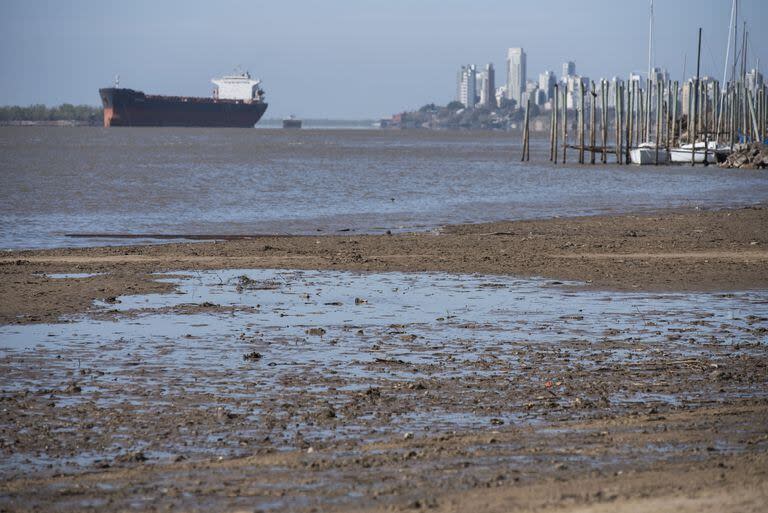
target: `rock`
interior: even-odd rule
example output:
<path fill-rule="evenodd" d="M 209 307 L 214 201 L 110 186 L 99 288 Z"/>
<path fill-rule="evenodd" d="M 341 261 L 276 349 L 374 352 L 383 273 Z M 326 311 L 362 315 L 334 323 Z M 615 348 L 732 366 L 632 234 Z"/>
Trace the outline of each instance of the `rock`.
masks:
<path fill-rule="evenodd" d="M 73 394 L 79 393 L 83 390 L 82 389 L 77 383 L 71 383 L 65 388 L 64 393 Z"/>
<path fill-rule="evenodd" d="M 248 353 L 247 353 L 243 355 L 243 359 L 246 361 L 256 361 L 262 358 L 261 354 L 255 351 L 252 352 Z"/>
<path fill-rule="evenodd" d="M 768 167 L 768 147 L 760 143 L 752 143 L 734 152 L 727 157 L 725 161 L 720 164 L 721 167 L 727 168 L 760 169 Z"/>
<path fill-rule="evenodd" d="M 147 461 L 148 458 L 145 456 L 143 452 L 139 451 L 134 451 L 136 452 L 131 452 L 119 455 L 115 459 L 116 462 L 125 463 L 138 462 L 142 462 Z"/>

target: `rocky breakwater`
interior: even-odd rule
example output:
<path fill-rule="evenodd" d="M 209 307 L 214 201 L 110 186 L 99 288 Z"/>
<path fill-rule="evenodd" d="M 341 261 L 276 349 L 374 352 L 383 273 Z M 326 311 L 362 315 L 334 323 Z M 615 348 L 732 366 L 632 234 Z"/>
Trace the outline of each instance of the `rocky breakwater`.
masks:
<path fill-rule="evenodd" d="M 751 143 L 736 151 L 729 155 L 724 162 L 720 163 L 720 167 L 727 168 L 756 169 L 763 169 L 768 168 L 768 146 L 761 143 Z"/>

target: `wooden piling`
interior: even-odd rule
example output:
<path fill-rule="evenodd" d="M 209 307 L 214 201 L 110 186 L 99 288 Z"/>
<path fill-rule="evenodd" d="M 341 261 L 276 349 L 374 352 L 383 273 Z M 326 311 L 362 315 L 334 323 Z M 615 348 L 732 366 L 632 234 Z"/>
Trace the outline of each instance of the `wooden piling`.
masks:
<path fill-rule="evenodd" d="M 565 165 L 566 161 L 567 141 L 567 136 L 568 132 L 567 127 L 567 112 L 568 108 L 567 103 L 567 93 L 568 87 L 566 82 L 563 88 L 563 152 L 562 161 Z"/>
<path fill-rule="evenodd" d="M 655 140 L 655 165 L 659 165 L 659 151 L 661 131 L 661 122 L 662 118 L 661 114 L 662 106 L 662 96 L 661 81 L 657 81 L 656 88 L 657 86 L 657 91 L 656 98 L 657 96 L 656 109 L 656 117 Z"/>
<path fill-rule="evenodd" d="M 653 84 L 649 76 L 646 81 L 646 85 L 645 112 L 645 132 L 644 136 L 646 141 L 650 141 L 651 127 L 651 102 L 653 94 Z"/>
<path fill-rule="evenodd" d="M 597 95 L 595 91 L 595 84 L 592 80 L 590 90 L 591 99 L 590 104 L 590 142 L 591 150 L 590 163 L 594 165 L 596 157 L 595 156 L 596 135 L 595 131 L 596 115 L 596 99 Z"/>
<path fill-rule="evenodd" d="M 549 161 L 552 162 L 553 160 L 555 150 L 553 145 L 554 143 L 554 133 L 556 129 L 555 126 L 554 110 L 553 108 L 550 114 L 550 129 L 549 146 L 550 150 L 549 155 Z"/>
<path fill-rule="evenodd" d="M 614 135 L 615 141 L 615 148 L 616 158 L 617 164 L 621 164 L 620 136 L 620 87 L 617 81 L 615 88 L 614 94 L 615 102 L 614 101 L 615 107 L 614 109 L 615 119 Z"/>
<path fill-rule="evenodd" d="M 585 122 L 585 113 L 584 104 L 585 92 L 584 81 L 580 77 L 579 82 L 579 104 L 577 121 L 578 121 L 579 156 L 579 163 L 584 165 L 584 144 Z"/>
<path fill-rule="evenodd" d="M 746 98 L 748 103 L 750 113 L 751 121 L 752 119 L 753 140 L 759 140 L 759 131 L 757 123 L 757 118 L 752 94 L 750 89 L 747 89 L 747 94 Z"/>
<path fill-rule="evenodd" d="M 606 81 L 601 79 L 601 129 L 602 149 L 601 160 L 603 164 L 607 164 L 607 100 Z"/>
<path fill-rule="evenodd" d="M 624 150 L 623 131 L 624 121 L 626 114 L 624 110 L 625 87 L 623 83 L 619 88 L 619 102 L 618 106 L 619 112 L 618 136 L 619 154 L 620 163 L 618 164 L 627 163 L 623 160 Z"/>
<path fill-rule="evenodd" d="M 559 99 L 559 95 L 558 84 L 555 84 L 554 89 L 554 99 L 553 104 L 554 120 L 553 139 L 554 137 L 553 146 L 553 161 L 556 165 L 558 162 L 558 117 Z"/>
<path fill-rule="evenodd" d="M 628 140 L 627 142 L 628 146 L 636 147 L 637 143 L 636 144 L 634 135 L 635 121 L 635 110 L 636 82 L 632 80 L 631 86 L 627 88 L 629 97 L 628 102 L 628 116 L 627 121 L 628 125 Z"/>
<path fill-rule="evenodd" d="M 669 151 L 671 145 L 670 141 L 671 135 L 671 125 L 670 114 L 672 98 L 672 86 L 671 82 L 667 81 L 664 86 L 665 92 L 665 100 L 663 110 L 664 115 L 663 119 L 666 129 L 665 128 L 664 146 L 667 151 Z"/>
<path fill-rule="evenodd" d="M 637 90 L 638 95 L 637 100 L 637 121 L 638 125 L 637 138 L 637 144 L 648 140 L 645 137 L 645 92 L 642 87 L 638 85 Z"/>
<path fill-rule="evenodd" d="M 735 134 L 737 121 L 736 117 L 738 108 L 737 107 L 737 94 L 736 87 L 734 87 L 731 93 L 730 123 L 729 129 L 730 147 L 730 151 L 733 152 L 735 143 Z"/>
<path fill-rule="evenodd" d="M 529 112 L 530 110 L 530 98 L 529 96 L 526 106 L 524 121 L 523 130 L 523 148 L 521 161 L 526 161 L 526 157 L 527 153 L 529 140 L 528 139 Z"/>
<path fill-rule="evenodd" d="M 671 139 L 669 143 L 668 149 L 676 145 L 677 127 L 677 114 L 678 100 L 679 84 L 676 80 L 673 85 L 672 110 L 672 116 L 671 120 L 672 128 L 671 133 L 672 131 Z"/>
<path fill-rule="evenodd" d="M 631 162 L 630 154 L 632 143 L 631 145 L 630 122 L 632 118 L 631 103 L 631 89 L 627 85 L 626 96 L 626 101 L 622 107 L 624 122 L 624 129 L 626 144 L 624 154 L 624 160 L 627 165 Z"/>

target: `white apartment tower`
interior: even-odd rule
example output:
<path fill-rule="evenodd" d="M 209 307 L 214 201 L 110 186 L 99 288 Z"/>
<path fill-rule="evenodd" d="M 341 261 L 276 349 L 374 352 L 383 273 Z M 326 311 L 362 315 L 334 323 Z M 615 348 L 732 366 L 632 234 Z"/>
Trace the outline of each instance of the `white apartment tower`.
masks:
<path fill-rule="evenodd" d="M 496 107 L 495 71 L 492 63 L 486 64 L 486 66 L 484 71 L 479 75 L 481 76 L 479 92 L 479 102 L 483 107 L 492 108 Z"/>
<path fill-rule="evenodd" d="M 576 67 L 575 62 L 571 61 L 566 61 L 568 62 L 563 63 L 562 74 L 563 81 L 564 80 L 571 76 L 575 76 L 576 72 Z"/>
<path fill-rule="evenodd" d="M 457 85 L 457 101 L 461 102 L 466 108 L 474 108 L 476 101 L 477 94 L 476 69 L 476 65 L 465 65 L 467 66 L 462 66 L 458 74 Z"/>
<path fill-rule="evenodd" d="M 527 75 L 526 74 L 526 55 L 522 48 L 509 48 L 507 54 L 507 97 L 517 102 L 518 107 L 522 106 L 522 96 L 525 91 Z"/>
<path fill-rule="evenodd" d="M 554 71 L 545 71 L 539 75 L 539 82 L 538 86 L 540 91 L 544 92 L 545 96 L 545 101 L 552 100 L 554 93 L 554 87 L 556 83 L 556 79 Z"/>

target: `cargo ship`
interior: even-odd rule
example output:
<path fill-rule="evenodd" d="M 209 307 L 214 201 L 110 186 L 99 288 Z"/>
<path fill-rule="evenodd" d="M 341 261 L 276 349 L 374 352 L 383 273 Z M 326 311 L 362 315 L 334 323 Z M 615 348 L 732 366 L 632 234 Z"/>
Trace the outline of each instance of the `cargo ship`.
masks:
<path fill-rule="evenodd" d="M 150 95 L 134 89 L 120 88 L 118 79 L 114 87 L 98 89 L 104 106 L 104 127 L 125 126 L 223 127 L 253 127 L 261 118 L 269 105 L 264 101 L 264 92 L 260 87 L 261 81 L 252 79 L 248 72 L 211 79 L 215 87 L 212 98 L 156 95 Z"/>

